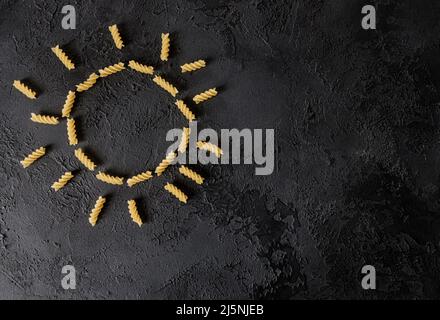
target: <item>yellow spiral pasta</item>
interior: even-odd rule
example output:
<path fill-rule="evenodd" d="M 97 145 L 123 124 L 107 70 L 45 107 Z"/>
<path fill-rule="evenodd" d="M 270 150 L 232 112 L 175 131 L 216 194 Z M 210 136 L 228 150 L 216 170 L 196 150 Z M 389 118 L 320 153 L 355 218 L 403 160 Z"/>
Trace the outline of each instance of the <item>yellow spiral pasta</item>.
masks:
<path fill-rule="evenodd" d="M 131 217 L 134 222 L 140 227 L 141 227 L 143 223 L 139 213 L 137 207 L 135 200 L 131 200 L 127 201 L 128 205 L 128 209 Z"/>
<path fill-rule="evenodd" d="M 98 173 L 96 176 L 97 179 L 103 182 L 114 185 L 122 185 L 123 183 L 124 178 L 110 175 L 102 172 L 98 172 Z"/>
<path fill-rule="evenodd" d="M 40 147 L 27 156 L 21 161 L 19 162 L 22 164 L 23 168 L 26 168 L 33 164 L 34 162 L 40 158 L 45 155 L 46 151 L 45 147 Z"/>
<path fill-rule="evenodd" d="M 181 140 L 178 147 L 178 151 L 181 153 L 185 153 L 187 149 L 189 144 L 190 134 L 190 128 L 184 127 L 186 128 L 183 128 Z"/>
<path fill-rule="evenodd" d="M 78 144 L 78 140 L 76 132 L 76 128 L 75 121 L 73 118 L 68 118 L 67 121 L 67 132 L 69 143 L 69 145 L 76 145 Z"/>
<path fill-rule="evenodd" d="M 127 185 L 130 187 L 144 181 L 151 179 L 153 177 L 151 171 L 146 171 L 144 172 L 127 179 Z"/>
<path fill-rule="evenodd" d="M 180 165 L 179 171 L 180 173 L 200 185 L 203 183 L 204 179 L 202 176 L 191 169 L 183 165 L 181 167 Z"/>
<path fill-rule="evenodd" d="M 121 71 L 125 69 L 124 64 L 125 63 L 120 62 L 119 63 L 109 66 L 99 70 L 100 76 L 101 77 L 106 77 L 110 75 Z"/>
<path fill-rule="evenodd" d="M 170 183 L 168 183 L 164 186 L 165 190 L 166 190 L 174 196 L 180 201 L 184 203 L 187 203 L 188 197 L 186 194 L 174 185 Z"/>
<path fill-rule="evenodd" d="M 23 94 L 30 99 L 36 99 L 36 95 L 37 95 L 35 91 L 31 89 L 26 85 L 20 81 L 18 80 L 14 80 L 13 85 L 14 89 L 15 88 Z"/>
<path fill-rule="evenodd" d="M 178 92 L 177 88 L 161 77 L 156 75 L 153 79 L 154 82 L 159 86 L 169 93 L 174 97 L 176 96 Z"/>
<path fill-rule="evenodd" d="M 85 91 L 91 88 L 97 81 L 97 80 L 99 77 L 96 73 L 92 73 L 88 78 L 88 79 L 78 85 L 76 85 L 78 93 L 79 92 Z"/>
<path fill-rule="evenodd" d="M 168 153 L 165 159 L 156 167 L 155 172 L 158 175 L 156 176 L 160 176 L 175 159 L 177 155 L 176 154 L 175 152 L 172 152 Z"/>
<path fill-rule="evenodd" d="M 121 50 L 124 46 L 124 44 L 120 35 L 120 33 L 116 24 L 113 25 L 108 27 L 109 30 L 111 34 L 116 47 Z"/>
<path fill-rule="evenodd" d="M 55 125 L 57 125 L 59 122 L 58 118 L 54 116 L 41 115 L 39 114 L 31 113 L 31 121 L 42 124 Z"/>
<path fill-rule="evenodd" d="M 99 216 L 103 208 L 104 204 L 106 201 L 106 199 L 104 197 L 100 196 L 97 200 L 94 207 L 91 212 L 89 218 L 89 223 L 93 226 L 95 226 L 97 222 Z"/>
<path fill-rule="evenodd" d="M 185 117 L 190 122 L 195 120 L 195 116 L 193 113 L 187 106 L 184 102 L 183 100 L 177 100 L 175 103 L 175 104 L 180 111 Z"/>
<path fill-rule="evenodd" d="M 52 50 L 52 51 L 63 64 L 68 70 L 71 70 L 75 68 L 75 65 L 62 49 L 58 45 L 50 49 Z"/>
<path fill-rule="evenodd" d="M 223 152 L 220 147 L 217 146 L 211 143 L 202 141 L 197 141 L 196 145 L 199 149 L 209 151 L 213 153 L 219 158 L 223 155 Z"/>
<path fill-rule="evenodd" d="M 181 71 L 182 73 L 195 71 L 199 69 L 203 68 L 206 66 L 206 62 L 203 60 L 199 60 L 189 63 L 187 63 L 181 66 Z"/>
<path fill-rule="evenodd" d="M 95 171 L 93 170 L 96 168 L 96 164 L 87 156 L 81 148 L 77 148 L 74 153 L 76 157 L 85 167 L 91 171 Z"/>
<path fill-rule="evenodd" d="M 62 188 L 74 177 L 72 173 L 70 172 L 66 172 L 60 177 L 58 181 L 54 182 L 51 188 L 57 191 Z"/>
<path fill-rule="evenodd" d="M 162 41 L 161 52 L 160 57 L 162 61 L 167 61 L 169 56 L 170 44 L 170 42 L 169 33 L 162 33 L 161 37 Z"/>
<path fill-rule="evenodd" d="M 205 91 L 193 97 L 193 101 L 197 104 L 212 98 L 216 96 L 218 93 L 216 90 L 216 88 L 212 88 L 210 89 Z"/>
<path fill-rule="evenodd" d="M 129 63 L 129 67 L 136 71 L 140 72 L 141 73 L 148 74 L 152 75 L 154 72 L 154 68 L 151 66 L 144 65 L 137 62 L 133 60 L 130 60 Z"/>
<path fill-rule="evenodd" d="M 64 104 L 62 111 L 62 116 L 65 117 L 70 117 L 71 112 L 73 107 L 76 96 L 76 95 L 75 91 L 69 91 Z"/>

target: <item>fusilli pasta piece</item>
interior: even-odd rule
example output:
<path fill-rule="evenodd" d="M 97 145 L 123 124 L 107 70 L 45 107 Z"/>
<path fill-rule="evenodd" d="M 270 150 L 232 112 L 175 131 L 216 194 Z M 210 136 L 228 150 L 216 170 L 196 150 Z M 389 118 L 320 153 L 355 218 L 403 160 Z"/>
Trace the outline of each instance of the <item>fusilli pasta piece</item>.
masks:
<path fill-rule="evenodd" d="M 170 42 L 169 33 L 162 33 L 161 37 L 162 41 L 161 52 L 160 57 L 162 61 L 167 61 L 169 56 L 170 44 Z"/>
<path fill-rule="evenodd" d="M 131 200 L 127 201 L 128 205 L 128 209 L 131 217 L 134 222 L 140 227 L 141 227 L 143 223 L 139 213 L 137 207 L 135 200 Z"/>
<path fill-rule="evenodd" d="M 75 65 L 62 49 L 58 45 L 50 49 L 52 50 L 52 51 L 63 64 L 68 70 L 71 70 L 75 68 Z"/>
<path fill-rule="evenodd" d="M 205 91 L 193 97 L 193 101 L 197 104 L 212 98 L 216 96 L 218 93 L 215 87 Z"/>
<path fill-rule="evenodd" d="M 178 147 L 178 151 L 181 153 L 185 153 L 187 149 L 189 144 L 190 134 L 191 131 L 190 128 L 184 127 L 182 133 L 181 140 Z"/>
<path fill-rule="evenodd" d="M 188 197 L 186 194 L 174 185 L 170 183 L 168 183 L 164 186 L 165 190 L 166 190 L 174 196 L 180 201 L 184 203 L 187 203 Z"/>
<path fill-rule="evenodd" d="M 190 122 L 195 120 L 195 116 L 193 113 L 187 106 L 184 102 L 183 100 L 177 100 L 175 103 L 175 104 L 180 111 L 185 117 Z"/>
<path fill-rule="evenodd" d="M 70 172 L 66 172 L 60 177 L 58 181 L 54 182 L 51 188 L 57 191 L 62 188 L 74 177 L 72 173 Z"/>
<path fill-rule="evenodd" d="M 98 173 L 96 176 L 97 179 L 103 182 L 114 185 L 122 185 L 123 183 L 124 178 L 110 175 L 102 172 L 98 172 Z"/>
<path fill-rule="evenodd" d="M 97 80 L 99 77 L 96 73 L 92 73 L 88 78 L 88 79 L 78 85 L 76 85 L 78 93 L 79 92 L 85 91 L 91 88 L 97 81 Z"/>
<path fill-rule="evenodd" d="M 36 95 L 37 95 L 35 91 L 31 89 L 26 85 L 20 81 L 18 80 L 14 80 L 13 85 L 15 88 L 30 99 L 36 99 Z"/>
<path fill-rule="evenodd" d="M 144 172 L 127 179 L 127 185 L 130 187 L 141 182 L 151 179 L 153 176 L 151 171 L 146 171 Z"/>
<path fill-rule="evenodd" d="M 200 185 L 203 183 L 204 179 L 202 176 L 191 169 L 183 165 L 181 167 L 180 165 L 179 171 L 181 174 L 187 177 L 195 182 Z"/>
<path fill-rule="evenodd" d="M 23 168 L 27 168 L 37 160 L 43 156 L 45 155 L 46 151 L 45 147 L 40 147 L 27 156 L 21 161 L 19 162 L 22 164 Z"/>
<path fill-rule="evenodd" d="M 129 67 L 136 71 L 137 71 L 141 73 L 148 74 L 152 75 L 154 72 L 154 68 L 151 66 L 144 65 L 137 62 L 133 60 L 129 61 Z"/>
<path fill-rule="evenodd" d="M 182 73 L 195 71 L 199 69 L 203 68 L 206 66 L 206 62 L 203 60 L 199 60 L 189 63 L 187 63 L 181 66 L 181 71 Z"/>
<path fill-rule="evenodd" d="M 62 116 L 65 117 L 70 117 L 71 112 L 73 107 L 76 96 L 76 95 L 75 91 L 69 91 L 64 104 L 62 111 Z"/>
<path fill-rule="evenodd" d="M 199 149 L 209 151 L 213 153 L 219 158 L 223 155 L 223 152 L 220 147 L 217 146 L 211 143 L 202 141 L 197 141 L 196 145 Z"/>
<path fill-rule="evenodd" d="M 69 145 L 76 145 L 78 144 L 78 140 L 76 132 L 76 128 L 75 121 L 73 118 L 68 118 L 67 121 L 67 132 L 69 143 Z"/>
<path fill-rule="evenodd" d="M 52 125 L 57 125 L 59 122 L 58 117 L 52 116 L 43 115 L 32 113 L 31 114 L 31 121 L 38 123 Z"/>
<path fill-rule="evenodd" d="M 105 197 L 100 196 L 97 200 L 94 207 L 91 211 L 89 218 L 89 223 L 93 226 L 95 226 L 97 222 L 99 216 L 103 208 L 104 204 L 106 201 Z"/>
<path fill-rule="evenodd" d="M 160 176 L 175 159 L 177 155 L 176 154 L 175 152 L 172 152 L 168 153 L 165 159 L 156 167 L 155 172 L 158 175 L 156 176 Z"/>
<path fill-rule="evenodd" d="M 116 47 L 120 50 L 124 47 L 124 44 L 122 38 L 121 38 L 119 30 L 116 24 L 113 25 L 108 27 L 109 30 L 111 34 Z"/>
<path fill-rule="evenodd" d="M 77 148 L 74 153 L 76 157 L 85 167 L 91 171 L 95 171 L 93 170 L 96 168 L 96 164 L 87 156 L 81 148 Z"/>
<path fill-rule="evenodd" d="M 100 77 L 106 77 L 110 75 L 121 71 L 125 69 L 124 64 L 125 63 L 119 62 L 119 63 L 109 66 L 108 66 L 103 69 L 99 69 Z"/>
<path fill-rule="evenodd" d="M 174 97 L 176 96 L 179 91 L 178 91 L 176 87 L 175 87 L 163 78 L 161 76 L 157 76 L 157 74 L 153 79 L 154 82 L 159 86 L 169 93 Z"/>

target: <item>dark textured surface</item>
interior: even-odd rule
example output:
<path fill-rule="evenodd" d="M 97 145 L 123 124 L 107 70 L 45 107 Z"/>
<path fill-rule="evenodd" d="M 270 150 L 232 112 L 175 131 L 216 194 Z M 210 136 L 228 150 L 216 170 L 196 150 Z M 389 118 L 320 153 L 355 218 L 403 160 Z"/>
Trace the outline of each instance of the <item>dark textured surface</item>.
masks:
<path fill-rule="evenodd" d="M 366 298 L 440 298 L 439 110 L 440 61 L 439 34 L 440 1 L 377 1 L 378 31 L 364 31 L 360 27 L 362 1 L 113 1 L 71 1 L 78 13 L 78 28 L 74 31 L 61 30 L 61 4 L 57 1 L 24 1 L 0 0 L 0 298 Z M 205 128 L 274 128 L 276 132 L 276 163 L 273 175 L 255 178 L 252 165 L 198 167 L 209 178 L 202 188 L 180 180 L 174 169 L 161 178 L 133 189 L 108 187 L 96 181 L 91 173 L 81 170 L 71 185 L 56 194 L 48 187 L 65 171 L 80 168 L 66 142 L 65 126 L 47 127 L 29 122 L 30 111 L 59 114 L 68 90 L 98 68 L 132 58 L 157 66 L 190 96 L 210 86 L 221 86 L 221 94 L 207 105 L 194 108 Z M 127 71 L 101 81 L 91 92 L 81 95 L 75 108 L 82 147 L 91 150 L 102 166 L 126 177 L 158 163 L 166 150 L 165 131 L 185 124 L 169 98 L 146 77 Z M 181 206 L 161 189 L 164 180 L 178 179 L 192 195 L 189 205 Z M 91 228 L 86 218 L 97 196 L 107 194 L 110 199 L 96 228 Z M 67 292 L 60 287 L 61 266 L 72 263 L 78 272 L 78 288 Z M 378 273 L 377 291 L 362 291 L 360 268 L 367 263 L 375 266 Z M 19 165 L 23 156 L 40 145 L 50 145 L 49 155 L 25 171 Z M 36 101 L 30 101 L 10 87 L 14 79 L 27 79 L 42 93 Z M 78 67 L 69 73 L 54 57 L 49 48 L 60 43 L 72 56 Z M 126 199 L 140 199 L 140 208 L 148 222 L 140 229 L 131 221 L 126 208 Z M 198 73 L 182 76 L 178 71 L 179 64 L 202 57 L 208 58 L 209 67 Z M 172 55 L 168 64 L 159 64 L 160 32 L 172 32 Z M 117 22 L 127 45 L 121 53 L 115 49 L 106 26 Z"/>

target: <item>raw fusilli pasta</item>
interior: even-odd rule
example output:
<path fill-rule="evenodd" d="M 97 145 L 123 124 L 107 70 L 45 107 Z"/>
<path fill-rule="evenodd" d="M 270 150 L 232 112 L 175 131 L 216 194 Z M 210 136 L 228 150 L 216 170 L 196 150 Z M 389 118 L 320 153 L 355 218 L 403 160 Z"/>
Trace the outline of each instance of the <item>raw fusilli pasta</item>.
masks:
<path fill-rule="evenodd" d="M 94 207 L 91 212 L 89 218 L 89 223 L 93 226 L 95 226 L 97 222 L 99 216 L 103 208 L 104 204 L 106 201 L 106 199 L 104 197 L 100 196 L 97 200 Z"/>
<path fill-rule="evenodd" d="M 133 60 L 129 61 L 129 67 L 136 71 L 137 71 L 141 73 L 148 74 L 152 75 L 154 72 L 154 68 L 151 66 L 144 65 L 137 62 Z"/>
<path fill-rule="evenodd" d="M 27 168 L 28 167 L 44 155 L 45 155 L 46 151 L 45 147 L 40 147 L 27 156 L 21 161 L 19 162 L 22 164 L 23 168 Z"/>
<path fill-rule="evenodd" d="M 187 106 L 184 102 L 183 100 L 178 100 L 174 103 L 177 107 L 185 117 L 190 122 L 195 120 L 195 116 L 193 113 Z"/>
<path fill-rule="evenodd" d="M 57 125 L 59 122 L 58 118 L 54 116 L 41 115 L 39 114 L 31 113 L 31 121 L 38 123 L 52 125 Z"/>
<path fill-rule="evenodd" d="M 197 141 L 196 145 L 199 149 L 209 151 L 213 153 L 219 158 L 223 155 L 223 151 L 217 146 L 211 143 L 202 141 Z"/>
<path fill-rule="evenodd" d="M 36 92 L 20 81 L 18 80 L 14 80 L 13 85 L 15 88 L 30 99 L 36 99 Z"/>
<path fill-rule="evenodd" d="M 54 182 L 51 188 L 57 191 L 62 188 L 73 178 L 73 174 L 71 172 L 67 172 L 61 176 L 58 181 Z"/>
<path fill-rule="evenodd" d="M 121 50 L 124 46 L 124 44 L 120 35 L 120 33 L 116 24 L 113 25 L 108 27 L 109 30 L 111 34 L 116 47 Z"/>
<path fill-rule="evenodd" d="M 78 85 L 76 85 L 78 93 L 79 92 L 85 91 L 91 88 L 97 81 L 97 80 L 99 77 L 96 73 L 92 73 L 88 78 L 88 79 Z"/>
<path fill-rule="evenodd" d="M 155 76 L 153 79 L 154 82 L 159 86 L 169 93 L 174 97 L 176 96 L 178 92 L 177 88 L 161 77 L 159 76 Z"/>
<path fill-rule="evenodd" d="M 93 170 L 96 168 L 96 164 L 87 156 L 81 148 L 77 148 L 74 153 L 76 157 L 85 167 L 91 171 L 95 171 Z"/>
<path fill-rule="evenodd" d="M 62 111 L 62 116 L 65 117 L 70 117 L 71 112 L 73 107 L 76 96 L 76 95 L 75 91 L 69 91 L 64 104 Z"/>
<path fill-rule="evenodd" d="M 218 93 L 216 90 L 216 88 L 212 88 L 210 89 L 205 91 L 193 97 L 193 101 L 197 104 L 212 98 L 216 96 Z"/>
<path fill-rule="evenodd" d="M 122 185 L 123 183 L 124 178 L 110 175 L 102 172 L 98 172 L 98 173 L 96 176 L 97 179 L 103 182 L 114 185 Z"/>
<path fill-rule="evenodd" d="M 127 179 L 127 184 L 130 188 L 131 187 L 134 185 L 147 180 L 153 177 L 151 171 L 146 171 L 144 172 Z"/>
<path fill-rule="evenodd" d="M 106 77 L 110 75 L 121 71 L 125 69 L 124 64 L 125 63 L 119 62 L 119 63 L 109 66 L 108 66 L 103 69 L 99 69 L 100 77 Z"/>
<path fill-rule="evenodd" d="M 141 227 L 143 223 L 139 213 L 137 207 L 135 200 L 130 200 L 126 202 L 128 203 L 128 209 L 131 217 L 134 222 L 138 224 L 139 227 Z"/>
<path fill-rule="evenodd" d="M 63 64 L 67 69 L 71 70 L 75 68 L 75 65 L 62 49 L 58 45 L 50 49 L 52 50 L 52 51 Z"/>
<path fill-rule="evenodd" d="M 179 171 L 181 174 L 187 177 L 195 182 L 200 185 L 203 183 L 204 179 L 202 176 L 191 169 L 183 165 L 181 167 L 180 165 Z"/>
<path fill-rule="evenodd" d="M 180 201 L 184 203 L 187 203 L 188 196 L 182 191 L 174 185 L 170 183 L 168 183 L 164 186 L 165 190 L 166 190 L 174 196 Z"/>
<path fill-rule="evenodd" d="M 175 159 L 177 155 L 176 154 L 175 152 L 172 152 L 168 153 L 165 159 L 156 167 L 155 172 L 158 175 L 156 176 L 160 176 Z"/>
<path fill-rule="evenodd" d="M 203 60 L 199 60 L 189 63 L 187 63 L 181 66 L 181 71 L 182 73 L 195 71 L 199 69 L 203 68 L 206 66 L 206 62 Z"/>
<path fill-rule="evenodd" d="M 182 133 L 181 140 L 178 147 L 178 151 L 181 153 L 185 153 L 187 149 L 189 144 L 190 132 L 190 128 L 184 127 Z"/>
<path fill-rule="evenodd" d="M 160 57 L 162 61 L 167 61 L 169 56 L 170 44 L 170 42 L 169 33 L 162 33 L 161 37 L 162 41 L 161 52 Z"/>
<path fill-rule="evenodd" d="M 67 121 L 67 132 L 69 143 L 69 145 L 76 145 L 78 144 L 78 140 L 76 132 L 76 128 L 75 121 L 73 118 L 68 118 Z"/>

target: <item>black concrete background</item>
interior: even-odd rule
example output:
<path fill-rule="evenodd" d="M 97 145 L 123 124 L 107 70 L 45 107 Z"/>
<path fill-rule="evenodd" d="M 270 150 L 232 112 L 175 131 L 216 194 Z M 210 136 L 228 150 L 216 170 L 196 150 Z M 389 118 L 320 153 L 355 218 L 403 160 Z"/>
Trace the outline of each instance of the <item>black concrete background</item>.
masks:
<path fill-rule="evenodd" d="M 106 298 L 211 299 L 216 298 L 321 299 L 440 298 L 439 108 L 440 62 L 439 33 L 440 2 L 431 0 L 409 1 L 139 1 L 32 1 L 0 0 L 0 298 Z M 173 169 L 159 179 L 132 189 L 105 186 L 84 170 L 80 170 L 71 184 L 56 194 L 49 187 L 64 171 L 81 169 L 72 156 L 73 148 L 66 145 L 65 124 L 52 128 L 29 122 L 30 112 L 59 114 L 67 92 L 98 68 L 132 58 L 156 66 L 189 96 L 214 85 L 222 88 L 218 97 L 202 106 L 192 106 L 204 128 L 274 128 L 276 133 L 276 163 L 273 175 L 256 177 L 252 165 L 198 166 L 208 181 L 200 188 L 180 178 Z M 186 124 L 169 97 L 146 77 L 128 70 L 100 81 L 93 90 L 80 96 L 74 111 L 82 147 L 93 153 L 103 169 L 127 176 L 155 166 L 164 156 L 166 130 Z M 192 195 L 188 205 L 182 207 L 162 189 L 164 181 L 175 180 Z M 369 32 L 360 28 L 361 9 L 364 4 L 375 4 L 378 14 L 378 30 Z M 61 288 L 61 267 L 69 263 L 77 267 L 78 289 L 67 292 Z M 365 291 L 360 287 L 361 267 L 369 263 L 377 268 L 377 291 Z M 18 164 L 25 154 L 42 145 L 50 146 L 48 155 L 26 171 Z M 97 227 L 91 228 L 86 218 L 98 195 L 110 197 Z M 66 4 L 73 4 L 77 11 L 77 30 L 61 30 L 61 7 Z M 42 93 L 36 101 L 30 101 L 11 87 L 14 79 L 25 79 Z M 56 59 L 49 48 L 59 43 L 73 58 L 78 67 L 69 73 Z M 137 198 L 146 223 L 141 229 L 131 222 L 126 207 L 126 199 Z M 179 64 L 205 57 L 210 67 L 191 75 L 179 75 Z M 159 59 L 160 32 L 171 31 L 171 60 L 162 66 Z M 120 52 L 114 46 L 106 27 L 117 22 L 127 46 Z"/>

